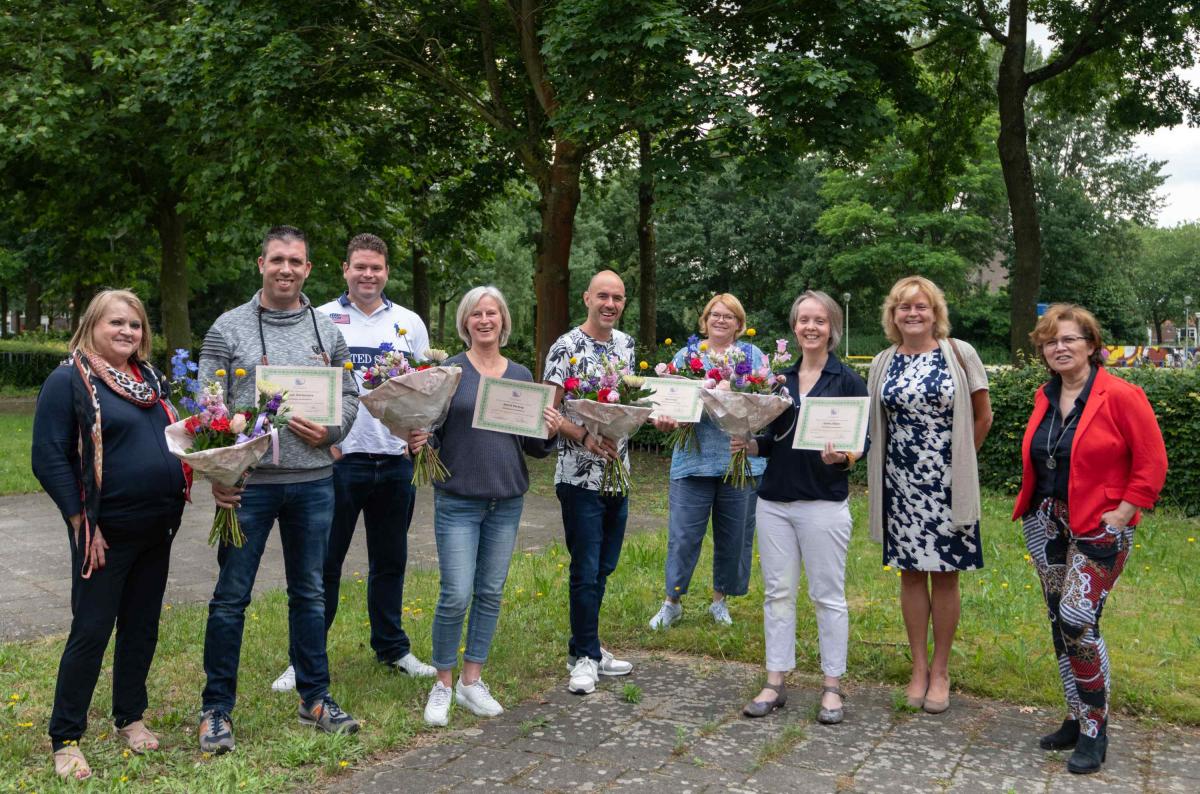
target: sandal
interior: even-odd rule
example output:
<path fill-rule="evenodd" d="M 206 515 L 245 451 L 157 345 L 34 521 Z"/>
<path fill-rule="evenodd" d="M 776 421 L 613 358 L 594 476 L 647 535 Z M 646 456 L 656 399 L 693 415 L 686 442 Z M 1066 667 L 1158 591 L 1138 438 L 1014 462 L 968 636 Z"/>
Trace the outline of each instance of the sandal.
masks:
<path fill-rule="evenodd" d="M 762 701 L 752 700 L 743 708 L 742 712 L 745 716 L 753 718 L 765 717 L 776 709 L 785 707 L 787 697 L 787 692 L 784 684 L 777 685 L 766 683 L 763 688 L 775 691 L 776 697 L 769 701 Z"/>
<path fill-rule="evenodd" d="M 62 779 L 73 778 L 80 781 L 90 778 L 92 773 L 84 755 L 77 745 L 73 744 L 62 747 L 53 753 L 56 774 Z"/>
<path fill-rule="evenodd" d="M 826 693 L 830 693 L 838 695 L 843 700 L 843 705 L 836 708 L 829 709 L 820 706 L 817 718 L 819 723 L 827 725 L 833 725 L 841 723 L 844 718 L 844 702 L 846 697 L 839 686 L 822 686 L 822 696 Z"/>
<path fill-rule="evenodd" d="M 122 728 L 116 728 L 116 733 L 125 740 L 130 750 L 139 754 L 149 751 L 155 751 L 159 749 L 159 738 L 147 728 L 143 720 L 138 720 Z"/>

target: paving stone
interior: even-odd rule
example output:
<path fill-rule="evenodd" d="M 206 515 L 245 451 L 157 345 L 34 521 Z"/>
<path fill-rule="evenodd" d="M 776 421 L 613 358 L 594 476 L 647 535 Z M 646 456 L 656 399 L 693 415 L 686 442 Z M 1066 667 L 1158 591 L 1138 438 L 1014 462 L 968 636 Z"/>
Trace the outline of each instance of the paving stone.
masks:
<path fill-rule="evenodd" d="M 839 791 L 839 781 L 846 779 L 830 770 L 805 769 L 769 764 L 757 770 L 744 782 L 743 787 L 749 790 L 760 792 L 777 792 L 784 794 L 791 792 L 798 794 L 828 794 Z"/>
<path fill-rule="evenodd" d="M 1168 776 L 1154 775 L 1147 782 L 1146 791 L 1157 792 L 1163 794 L 1194 794 L 1200 789 L 1195 778 L 1181 778 Z"/>
<path fill-rule="evenodd" d="M 945 791 L 957 794 L 976 794 L 980 792 L 1003 792 L 1015 794 L 1044 794 L 1047 789 L 1046 779 L 1027 779 L 1008 775 L 988 769 L 960 767 L 952 779 L 949 788 Z"/>
<path fill-rule="evenodd" d="M 355 773 L 347 780 L 330 787 L 329 791 L 338 794 L 411 794 L 411 792 L 441 792 L 452 788 L 462 783 L 462 779 L 441 772 L 413 769 L 405 769 L 401 775 L 391 766 L 382 766 L 373 771 Z"/>
<path fill-rule="evenodd" d="M 655 770 L 670 760 L 676 747 L 688 748 L 695 737 L 695 729 L 690 727 L 663 720 L 647 718 L 627 727 L 598 744 L 580 757 L 581 761 L 599 764 L 623 765 L 627 769 L 646 772 Z"/>
<path fill-rule="evenodd" d="M 588 764 L 555 758 L 549 758 L 543 760 L 513 781 L 514 785 L 540 791 L 584 791 L 606 788 L 627 770 L 624 766 L 608 764 Z"/>
<path fill-rule="evenodd" d="M 852 780 L 852 790 L 856 792 L 922 792 L 941 791 L 950 785 L 952 778 L 950 774 L 941 775 L 911 768 L 907 763 L 895 764 L 893 758 L 890 762 L 881 763 L 874 759 L 858 769 L 851 778 L 843 778 Z"/>
<path fill-rule="evenodd" d="M 471 746 L 461 755 L 442 768 L 447 774 L 462 778 L 469 784 L 478 781 L 507 781 L 522 773 L 539 762 L 540 758 L 532 754 L 516 750 Z"/>
<path fill-rule="evenodd" d="M 1148 758 L 1152 772 L 1157 775 L 1194 780 L 1193 791 L 1200 791 L 1200 737 L 1194 733 L 1188 733 L 1172 728 L 1162 729 L 1154 736 L 1153 745 L 1146 754 Z M 1113 759 L 1115 754 L 1110 754 L 1108 758 Z"/>
<path fill-rule="evenodd" d="M 710 784 L 707 780 L 699 781 L 679 779 L 675 774 L 667 774 L 636 772 L 627 772 L 615 781 L 611 790 L 623 792 L 670 792 L 674 794 L 698 794 L 710 789 Z M 720 791 L 730 791 L 725 787 L 720 787 Z"/>

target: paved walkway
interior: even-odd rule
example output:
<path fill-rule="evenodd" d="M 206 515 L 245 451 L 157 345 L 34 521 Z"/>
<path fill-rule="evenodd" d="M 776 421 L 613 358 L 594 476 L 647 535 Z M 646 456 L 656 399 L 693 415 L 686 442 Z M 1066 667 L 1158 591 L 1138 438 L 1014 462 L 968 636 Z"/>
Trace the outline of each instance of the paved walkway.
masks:
<path fill-rule="evenodd" d="M 1043 710 L 954 695 L 951 710 L 939 716 L 896 712 L 892 705 L 893 689 L 874 685 L 847 687 L 847 720 L 841 726 L 824 726 L 813 721 L 819 693 L 816 679 L 789 689 L 789 706 L 764 720 L 742 718 L 739 708 L 758 688 L 759 670 L 749 665 L 657 656 L 632 656 L 638 665 L 630 678 L 604 680 L 596 693 L 582 698 L 565 692 L 565 681 L 535 701 L 516 706 L 499 717 L 445 733 L 430 744 L 359 770 L 329 789 L 337 794 L 503 790 L 515 792 L 610 791 L 703 792 L 1070 792 L 1093 789 L 1106 792 L 1200 792 L 1200 731 L 1169 727 L 1148 727 L 1123 718 L 1113 726 L 1108 761 L 1101 773 L 1085 779 L 1065 772 L 1066 754 L 1039 751 L 1035 738 L 1058 725 L 1061 715 Z M 457 706 L 451 713 L 451 724 L 466 721 Z M 625 696 L 629 686 L 637 686 L 639 702 Z"/>
<path fill-rule="evenodd" d="M 43 494 L 0 497 L 0 607 L 0 642 L 67 632 L 70 621 L 69 550 L 66 527 L 52 501 Z M 206 544 L 214 508 L 208 485 L 199 481 L 193 493 L 194 503 L 185 509 L 183 526 L 174 544 L 166 598 L 167 603 L 205 602 L 211 597 L 217 573 L 216 551 Z M 519 551 L 537 550 L 563 538 L 558 500 L 529 494 L 526 499 L 518 540 Z M 436 568 L 436 550 L 432 527 L 432 497 L 429 488 L 421 489 L 409 537 L 410 564 Z M 255 585 L 254 593 L 285 586 L 281 545 L 276 532 L 268 543 Z M 343 569 L 347 575 L 367 569 L 365 537 L 360 523 Z M 630 531 L 660 528 L 663 521 L 631 514 L 629 521 Z"/>

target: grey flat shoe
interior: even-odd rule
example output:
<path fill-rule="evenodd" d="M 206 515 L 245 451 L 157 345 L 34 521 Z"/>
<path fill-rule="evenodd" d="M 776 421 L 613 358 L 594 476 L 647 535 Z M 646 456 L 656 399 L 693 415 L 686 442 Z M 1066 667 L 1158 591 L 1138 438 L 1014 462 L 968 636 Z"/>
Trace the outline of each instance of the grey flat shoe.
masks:
<path fill-rule="evenodd" d="M 785 706 L 787 697 L 785 685 L 775 685 L 768 683 L 763 687 L 775 691 L 777 696 L 771 701 L 760 701 L 752 700 L 743 708 L 742 712 L 746 717 L 757 718 L 768 716 L 774 710 Z"/>
<path fill-rule="evenodd" d="M 820 708 L 818 714 L 817 719 L 819 723 L 827 725 L 833 725 L 841 723 L 844 718 L 844 706 L 832 709 Z M 837 694 L 844 701 L 846 697 L 838 686 L 824 686 L 822 689 L 822 694 L 829 693 Z"/>

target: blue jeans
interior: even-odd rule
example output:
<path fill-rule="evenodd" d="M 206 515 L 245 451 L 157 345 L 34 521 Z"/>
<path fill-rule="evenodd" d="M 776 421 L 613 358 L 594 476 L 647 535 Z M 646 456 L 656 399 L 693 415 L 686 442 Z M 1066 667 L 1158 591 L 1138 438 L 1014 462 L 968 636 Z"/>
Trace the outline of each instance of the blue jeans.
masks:
<path fill-rule="evenodd" d="M 572 634 L 568 646 L 568 654 L 576 657 L 587 656 L 599 662 L 601 656 L 598 622 L 608 576 L 613 573 L 618 563 L 626 527 L 628 497 L 608 495 L 565 483 L 558 483 L 556 489 L 562 512 L 567 549 L 571 555 L 570 572 L 570 622 Z"/>
<path fill-rule="evenodd" d="M 379 661 L 387 663 L 400 659 L 410 653 L 410 641 L 402 626 L 402 607 L 407 558 L 408 533 L 415 504 L 415 489 L 411 484 L 413 466 L 410 459 L 401 455 L 381 455 L 373 457 L 351 452 L 334 463 L 333 480 L 335 498 L 332 523 L 324 566 L 325 628 L 332 626 L 338 609 L 342 567 L 354 534 L 359 515 L 363 513 L 368 556 L 367 605 L 370 627 L 370 643 Z"/>
<path fill-rule="evenodd" d="M 516 541 L 524 500 L 523 496 L 501 499 L 463 497 L 435 489 L 434 525 L 440 575 L 440 591 L 432 628 L 433 655 L 432 664 L 440 670 L 452 669 L 457 662 L 463 622 L 470 607 L 470 614 L 464 660 L 481 664 L 486 662 L 499 617 L 502 595 Z"/>
<path fill-rule="evenodd" d="M 298 694 L 307 704 L 328 694 L 329 671 L 326 653 L 322 572 L 334 502 L 332 476 L 321 480 L 289 484 L 254 484 L 252 479 L 243 494 L 237 512 L 246 543 L 240 548 L 222 544 L 218 551 L 219 575 L 209 609 L 203 657 L 207 681 L 202 697 L 203 708 L 231 712 L 236 698 L 236 686 L 245 618 L 260 560 L 273 524 L 278 518 L 284 558 L 289 614 L 289 653 L 295 664 Z"/>
<path fill-rule="evenodd" d="M 671 480 L 669 487 L 669 530 L 666 569 L 666 594 L 668 598 L 677 598 L 687 593 L 700 553 L 711 515 L 713 538 L 713 590 L 733 597 L 746 594 L 749 586 L 755 526 L 756 491 L 753 485 L 741 490 L 723 482 L 720 476 L 690 476 Z"/>

